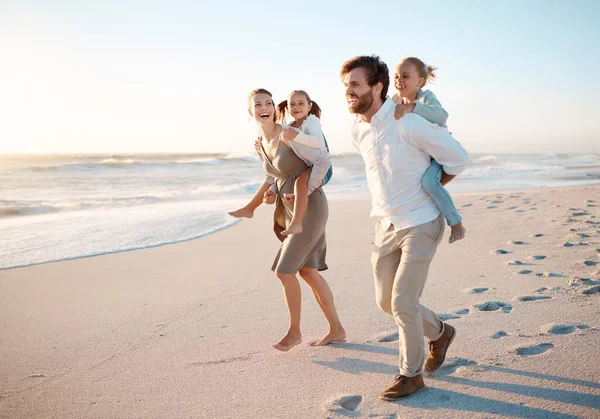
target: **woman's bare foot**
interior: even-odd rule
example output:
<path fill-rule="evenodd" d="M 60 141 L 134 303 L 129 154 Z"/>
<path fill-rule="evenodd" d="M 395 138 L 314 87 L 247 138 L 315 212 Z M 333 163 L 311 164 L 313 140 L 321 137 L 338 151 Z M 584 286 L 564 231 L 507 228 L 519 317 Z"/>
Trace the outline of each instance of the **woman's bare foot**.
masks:
<path fill-rule="evenodd" d="M 311 343 L 311 346 L 324 346 L 333 343 L 341 343 L 346 341 L 346 335 L 345 331 L 342 327 L 341 329 L 335 331 L 331 331 L 324 337 L 320 340 Z"/>
<path fill-rule="evenodd" d="M 288 351 L 295 346 L 301 343 L 302 339 L 300 332 L 296 332 L 288 331 L 285 337 L 278 343 L 272 346 L 276 349 L 284 352 Z"/>
<path fill-rule="evenodd" d="M 463 225 L 461 221 L 459 223 L 452 226 L 451 227 L 451 232 L 449 240 L 449 243 L 452 243 L 456 241 L 460 240 L 464 238 L 466 233 L 466 230 Z"/>
<path fill-rule="evenodd" d="M 288 228 L 281 233 L 281 234 L 285 236 L 289 235 L 298 234 L 302 232 L 303 231 L 301 223 L 292 223 Z"/>
<path fill-rule="evenodd" d="M 255 212 L 245 207 L 242 208 L 228 213 L 230 215 L 237 218 L 252 218 L 254 213 Z"/>

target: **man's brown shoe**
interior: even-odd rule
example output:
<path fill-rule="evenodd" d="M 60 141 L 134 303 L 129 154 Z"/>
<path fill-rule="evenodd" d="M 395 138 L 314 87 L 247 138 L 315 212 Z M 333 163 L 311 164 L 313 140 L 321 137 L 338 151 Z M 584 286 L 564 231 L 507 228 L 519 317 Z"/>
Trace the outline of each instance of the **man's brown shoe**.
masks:
<path fill-rule="evenodd" d="M 380 394 L 380 399 L 387 401 L 392 401 L 401 398 L 409 396 L 419 391 L 425 387 L 423 380 L 422 375 L 418 375 L 413 377 L 407 377 L 402 375 L 398 375 L 393 385 Z"/>
<path fill-rule="evenodd" d="M 443 323 L 443 331 L 441 336 L 438 340 L 429 342 L 429 354 L 424 366 L 425 372 L 432 373 L 441 367 L 445 359 L 447 350 L 456 335 L 456 329 L 447 323 Z"/>

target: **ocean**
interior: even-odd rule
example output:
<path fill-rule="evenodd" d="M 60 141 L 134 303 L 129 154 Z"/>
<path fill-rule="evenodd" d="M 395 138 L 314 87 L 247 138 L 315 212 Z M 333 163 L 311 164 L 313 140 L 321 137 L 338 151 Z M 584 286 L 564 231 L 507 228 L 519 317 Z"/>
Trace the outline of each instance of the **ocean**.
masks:
<path fill-rule="evenodd" d="M 254 154 L 114 154 L 110 155 L 62 155 L 0 156 L 0 269 L 137 249 L 198 238 L 231 226 L 238 222 L 226 213 L 245 204 L 265 177 L 258 159 Z M 586 185 L 600 183 L 600 154 L 545 154 L 541 155 L 473 155 L 466 171 L 448 185 L 449 192 L 470 192 Z M 361 156 L 353 154 L 331 156 L 335 174 L 324 190 L 330 200 L 369 198 Z"/>

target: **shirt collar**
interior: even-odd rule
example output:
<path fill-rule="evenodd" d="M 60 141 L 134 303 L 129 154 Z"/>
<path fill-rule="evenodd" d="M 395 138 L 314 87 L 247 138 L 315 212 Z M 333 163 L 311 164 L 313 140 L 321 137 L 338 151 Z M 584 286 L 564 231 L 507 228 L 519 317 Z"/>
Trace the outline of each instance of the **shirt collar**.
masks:
<path fill-rule="evenodd" d="M 395 106 L 394 102 L 388 96 L 385 101 L 380 108 L 374 115 L 373 118 L 377 118 L 378 121 L 382 121 L 386 116 L 390 110 Z"/>

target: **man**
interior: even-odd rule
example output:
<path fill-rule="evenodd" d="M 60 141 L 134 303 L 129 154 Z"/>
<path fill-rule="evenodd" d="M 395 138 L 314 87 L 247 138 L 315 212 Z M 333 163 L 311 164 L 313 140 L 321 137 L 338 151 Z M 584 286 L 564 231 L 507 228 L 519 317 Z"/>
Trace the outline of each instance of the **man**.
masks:
<path fill-rule="evenodd" d="M 434 372 L 444 363 L 446 352 L 456 333 L 453 327 L 441 321 L 433 311 L 418 303 L 426 281 L 430 264 L 444 231 L 444 221 L 436 205 L 422 188 L 421 179 L 432 158 L 443 166 L 444 176 L 442 182 L 463 172 L 468 160 L 467 153 L 447 130 L 429 122 L 417 114 L 408 113 L 399 120 L 394 119 L 395 104 L 387 96 L 389 84 L 389 69 L 377 56 L 357 56 L 342 65 L 341 77 L 345 87 L 349 111 L 357 116 L 352 128 L 352 141 L 364 160 L 368 184 L 372 197 L 372 217 L 377 219 L 374 251 L 372 257 L 377 303 L 382 310 L 394 316 L 399 329 L 399 362 L 400 374 L 392 385 L 379 396 L 384 400 L 393 400 L 411 395 L 425 387 L 421 371 Z M 426 362 L 423 334 L 430 340 L 430 350 Z"/>

